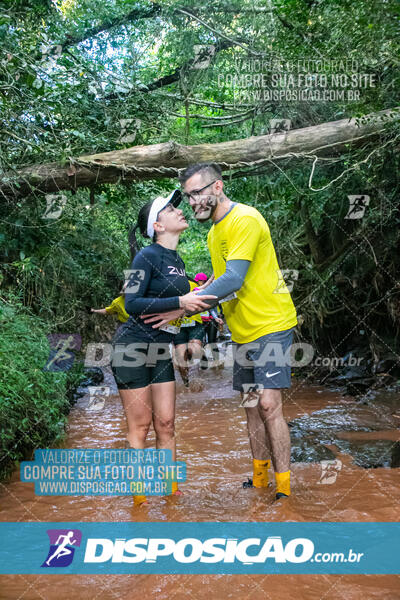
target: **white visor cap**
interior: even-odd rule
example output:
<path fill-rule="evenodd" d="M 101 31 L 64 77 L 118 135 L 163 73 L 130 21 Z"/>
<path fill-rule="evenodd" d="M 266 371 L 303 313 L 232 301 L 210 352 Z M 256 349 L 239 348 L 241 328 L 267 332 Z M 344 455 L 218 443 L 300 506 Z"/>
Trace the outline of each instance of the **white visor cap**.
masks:
<path fill-rule="evenodd" d="M 157 197 L 153 202 L 149 214 L 147 224 L 147 234 L 150 239 L 152 239 L 154 235 L 154 229 L 153 225 L 157 220 L 159 212 L 162 210 L 170 203 L 175 207 L 179 205 L 182 199 L 182 194 L 180 190 L 176 189 L 167 197 Z"/>

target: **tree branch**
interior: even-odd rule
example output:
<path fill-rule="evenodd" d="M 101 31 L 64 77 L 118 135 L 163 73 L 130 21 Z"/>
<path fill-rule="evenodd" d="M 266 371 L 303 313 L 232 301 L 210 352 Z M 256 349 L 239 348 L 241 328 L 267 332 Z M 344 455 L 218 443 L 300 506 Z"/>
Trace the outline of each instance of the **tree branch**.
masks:
<path fill-rule="evenodd" d="M 193 146 L 183 146 L 172 141 L 148 146 L 139 146 L 93 155 L 88 155 L 70 159 L 71 165 L 60 165 L 56 163 L 29 166 L 18 171 L 4 174 L 0 184 L 0 197 L 6 199 L 24 197 L 37 192 L 41 195 L 66 190 L 74 190 L 78 187 L 89 187 L 95 184 L 106 183 L 117 183 L 121 181 L 133 181 L 176 177 L 179 170 L 193 163 L 204 162 L 217 162 L 224 171 L 244 167 L 259 166 L 289 158 L 310 158 L 321 155 L 329 155 L 362 145 L 384 132 L 386 124 L 390 124 L 397 115 L 393 108 L 370 115 L 359 123 L 356 119 L 345 119 L 300 129 L 293 129 L 287 132 L 211 144 L 201 144 Z"/>
<path fill-rule="evenodd" d="M 107 20 L 99 25 L 90 29 L 89 29 L 78 35 L 72 35 L 68 34 L 63 42 L 54 42 L 53 47 L 60 45 L 62 52 L 69 47 L 76 45 L 96 36 L 100 33 L 107 31 L 113 28 L 138 19 L 149 18 L 156 16 L 161 13 L 161 6 L 155 4 L 152 6 L 147 8 L 133 9 L 125 15 Z M 41 59 L 42 55 L 40 54 L 36 55 L 37 60 Z"/>
<path fill-rule="evenodd" d="M 148 84 L 142 84 L 140 91 L 144 93 L 153 91 L 172 84 L 178 82 L 181 76 L 181 73 L 191 68 L 193 64 L 193 59 L 190 59 L 177 68 L 171 73 L 160 78 Z M 235 44 L 229 41 L 224 40 L 215 44 L 215 52 L 214 56 L 219 52 L 231 47 Z M 120 97 L 120 93 L 113 93 L 104 97 L 104 99 L 109 100 L 117 99 Z"/>

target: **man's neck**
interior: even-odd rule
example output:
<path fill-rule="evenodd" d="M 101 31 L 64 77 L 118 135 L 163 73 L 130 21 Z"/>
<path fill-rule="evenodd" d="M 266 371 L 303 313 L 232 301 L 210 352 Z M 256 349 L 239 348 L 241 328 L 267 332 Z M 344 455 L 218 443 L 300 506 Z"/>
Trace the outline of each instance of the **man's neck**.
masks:
<path fill-rule="evenodd" d="M 214 223 L 218 221 L 224 217 L 231 208 L 233 203 L 230 199 L 223 195 L 223 199 L 221 201 L 219 200 L 216 208 L 212 216 L 212 220 Z"/>

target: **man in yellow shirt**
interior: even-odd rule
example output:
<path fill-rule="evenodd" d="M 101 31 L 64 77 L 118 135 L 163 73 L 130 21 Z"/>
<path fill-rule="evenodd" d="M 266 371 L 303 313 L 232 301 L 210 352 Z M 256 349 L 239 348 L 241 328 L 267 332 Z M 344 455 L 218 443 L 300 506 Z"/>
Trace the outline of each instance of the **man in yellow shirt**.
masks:
<path fill-rule="evenodd" d="M 283 416 L 281 389 L 291 387 L 290 354 L 293 328 L 297 324 L 296 311 L 278 264 L 268 225 L 258 210 L 244 204 L 232 202 L 224 193 L 221 171 L 218 165 L 211 163 L 200 163 L 187 168 L 180 177 L 185 196 L 189 202 L 198 222 L 214 221 L 207 238 L 215 277 L 215 281 L 207 288 L 207 293 L 217 296 L 223 307 L 224 314 L 234 342 L 235 357 L 233 373 L 233 388 L 242 392 L 242 404 L 246 411 L 249 436 L 253 459 L 253 479 L 243 486 L 266 487 L 268 483 L 268 470 L 272 462 L 275 471 L 276 489 L 276 500 L 290 495 L 290 438 L 288 426 Z M 157 328 L 176 313 L 166 313 L 152 318 Z M 212 307 L 216 301 L 206 301 Z"/>

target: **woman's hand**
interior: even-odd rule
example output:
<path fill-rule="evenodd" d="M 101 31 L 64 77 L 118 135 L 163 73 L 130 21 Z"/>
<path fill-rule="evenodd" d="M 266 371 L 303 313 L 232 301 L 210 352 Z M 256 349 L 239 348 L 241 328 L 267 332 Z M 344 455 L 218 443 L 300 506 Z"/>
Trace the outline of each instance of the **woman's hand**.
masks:
<path fill-rule="evenodd" d="M 166 324 L 179 318 L 183 316 L 185 311 L 182 309 L 177 309 L 162 313 L 156 313 L 141 315 L 141 317 L 145 323 L 154 323 L 153 328 L 159 328 Z"/>
<path fill-rule="evenodd" d="M 209 304 L 204 301 L 206 300 L 213 300 L 218 298 L 214 295 L 205 295 L 199 296 L 199 291 L 192 291 L 185 295 L 179 297 L 179 302 L 181 308 L 188 312 L 200 312 L 209 308 Z"/>
<path fill-rule="evenodd" d="M 215 322 L 217 323 L 219 331 L 221 332 L 223 330 L 223 326 L 224 322 L 220 317 L 216 317 L 218 318 L 215 318 Z"/>

